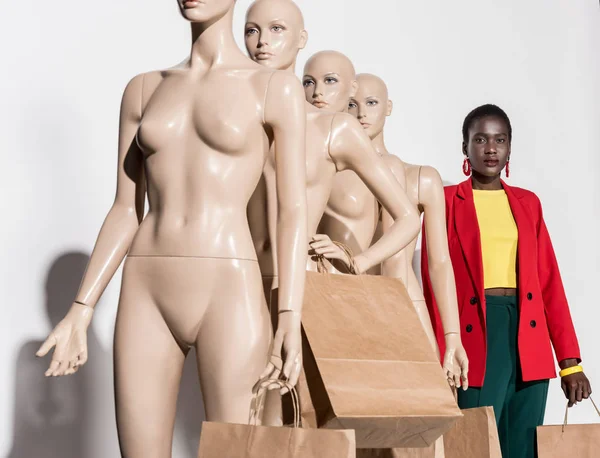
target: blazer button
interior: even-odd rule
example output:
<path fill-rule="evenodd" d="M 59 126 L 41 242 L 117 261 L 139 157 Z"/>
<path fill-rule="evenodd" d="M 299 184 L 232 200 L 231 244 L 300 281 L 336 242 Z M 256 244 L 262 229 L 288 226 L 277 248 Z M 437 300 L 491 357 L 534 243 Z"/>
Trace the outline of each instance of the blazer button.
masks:
<path fill-rule="evenodd" d="M 532 293 L 530 292 L 528 292 L 527 295 L 527 299 L 531 301 L 533 297 Z"/>
<path fill-rule="evenodd" d="M 537 324 L 535 320 L 531 320 L 530 322 L 530 326 L 533 328 L 534 328 L 538 325 Z"/>
<path fill-rule="evenodd" d="M 467 333 L 471 333 L 473 329 L 473 326 L 470 324 L 466 326 L 466 331 Z"/>
<path fill-rule="evenodd" d="M 477 297 L 472 297 L 470 300 L 470 304 L 473 305 L 479 304 L 477 303 L 479 302 Z"/>

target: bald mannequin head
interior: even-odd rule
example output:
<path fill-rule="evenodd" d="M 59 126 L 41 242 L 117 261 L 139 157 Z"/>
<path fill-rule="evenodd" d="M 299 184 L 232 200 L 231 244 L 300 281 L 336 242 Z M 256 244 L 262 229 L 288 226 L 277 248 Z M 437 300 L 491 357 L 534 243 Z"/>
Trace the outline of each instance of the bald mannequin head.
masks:
<path fill-rule="evenodd" d="M 282 70 L 293 70 L 299 50 L 305 47 L 308 36 L 304 26 L 303 16 L 298 6 L 291 0 L 256 0 L 249 8 L 246 15 L 245 34 L 245 43 L 247 51 L 251 59 L 266 67 Z"/>
<path fill-rule="evenodd" d="M 306 100 L 316 107 L 338 112 L 347 111 L 350 98 L 354 96 L 358 88 L 355 69 L 351 61 L 342 53 L 335 51 L 322 51 L 313 55 L 306 63 L 304 70 L 303 83 L 305 90 Z"/>
<path fill-rule="evenodd" d="M 392 103 L 388 96 L 388 90 L 384 81 L 380 78 L 371 74 L 366 73 L 357 75 L 358 89 L 354 97 L 350 98 L 349 113 L 357 118 L 371 139 L 376 137 L 383 132 L 386 119 L 392 112 Z"/>

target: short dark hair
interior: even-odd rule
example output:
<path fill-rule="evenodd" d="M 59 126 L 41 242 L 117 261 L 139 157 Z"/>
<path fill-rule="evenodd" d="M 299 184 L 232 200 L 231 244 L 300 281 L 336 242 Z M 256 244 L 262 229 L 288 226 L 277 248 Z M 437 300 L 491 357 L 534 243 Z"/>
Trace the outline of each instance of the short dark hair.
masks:
<path fill-rule="evenodd" d="M 510 120 L 506 112 L 499 107 L 493 104 L 485 104 L 474 109 L 465 117 L 462 128 L 463 140 L 466 144 L 468 142 L 469 130 L 474 122 L 484 117 L 493 116 L 500 118 L 506 123 L 508 130 L 508 137 L 509 143 L 512 139 L 512 128 Z"/>

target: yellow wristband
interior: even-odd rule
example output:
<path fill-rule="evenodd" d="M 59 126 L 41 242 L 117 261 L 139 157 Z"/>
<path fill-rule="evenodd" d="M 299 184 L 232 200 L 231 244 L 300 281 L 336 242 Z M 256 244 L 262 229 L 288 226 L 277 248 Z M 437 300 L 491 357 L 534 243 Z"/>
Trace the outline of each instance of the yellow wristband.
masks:
<path fill-rule="evenodd" d="M 577 365 L 561 370 L 559 374 L 560 378 L 576 373 L 583 372 L 583 369 L 581 365 Z"/>

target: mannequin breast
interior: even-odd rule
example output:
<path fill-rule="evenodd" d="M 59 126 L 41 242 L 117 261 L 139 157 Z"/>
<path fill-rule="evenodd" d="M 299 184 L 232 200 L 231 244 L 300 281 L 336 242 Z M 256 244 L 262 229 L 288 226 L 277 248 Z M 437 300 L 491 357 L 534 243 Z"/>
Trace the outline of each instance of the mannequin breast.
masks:
<path fill-rule="evenodd" d="M 327 234 L 332 240 L 345 243 L 355 253 L 360 253 L 369 247 L 375 233 L 378 217 L 378 207 L 375 197 L 357 175 L 353 171 L 345 170 L 337 174 L 333 180 L 333 185 L 325 213 L 319 225 L 319 233 Z"/>
<path fill-rule="evenodd" d="M 247 203 L 259 180 L 269 144 L 262 122 L 262 109 L 268 73 L 254 70 L 238 71 L 212 71 L 199 78 L 186 69 L 148 75 L 148 87 L 155 87 L 144 108 L 136 140 L 144 157 L 149 210 L 132 244 L 130 254 L 143 255 L 215 257 L 257 259 L 248 229 L 246 213 Z"/>

